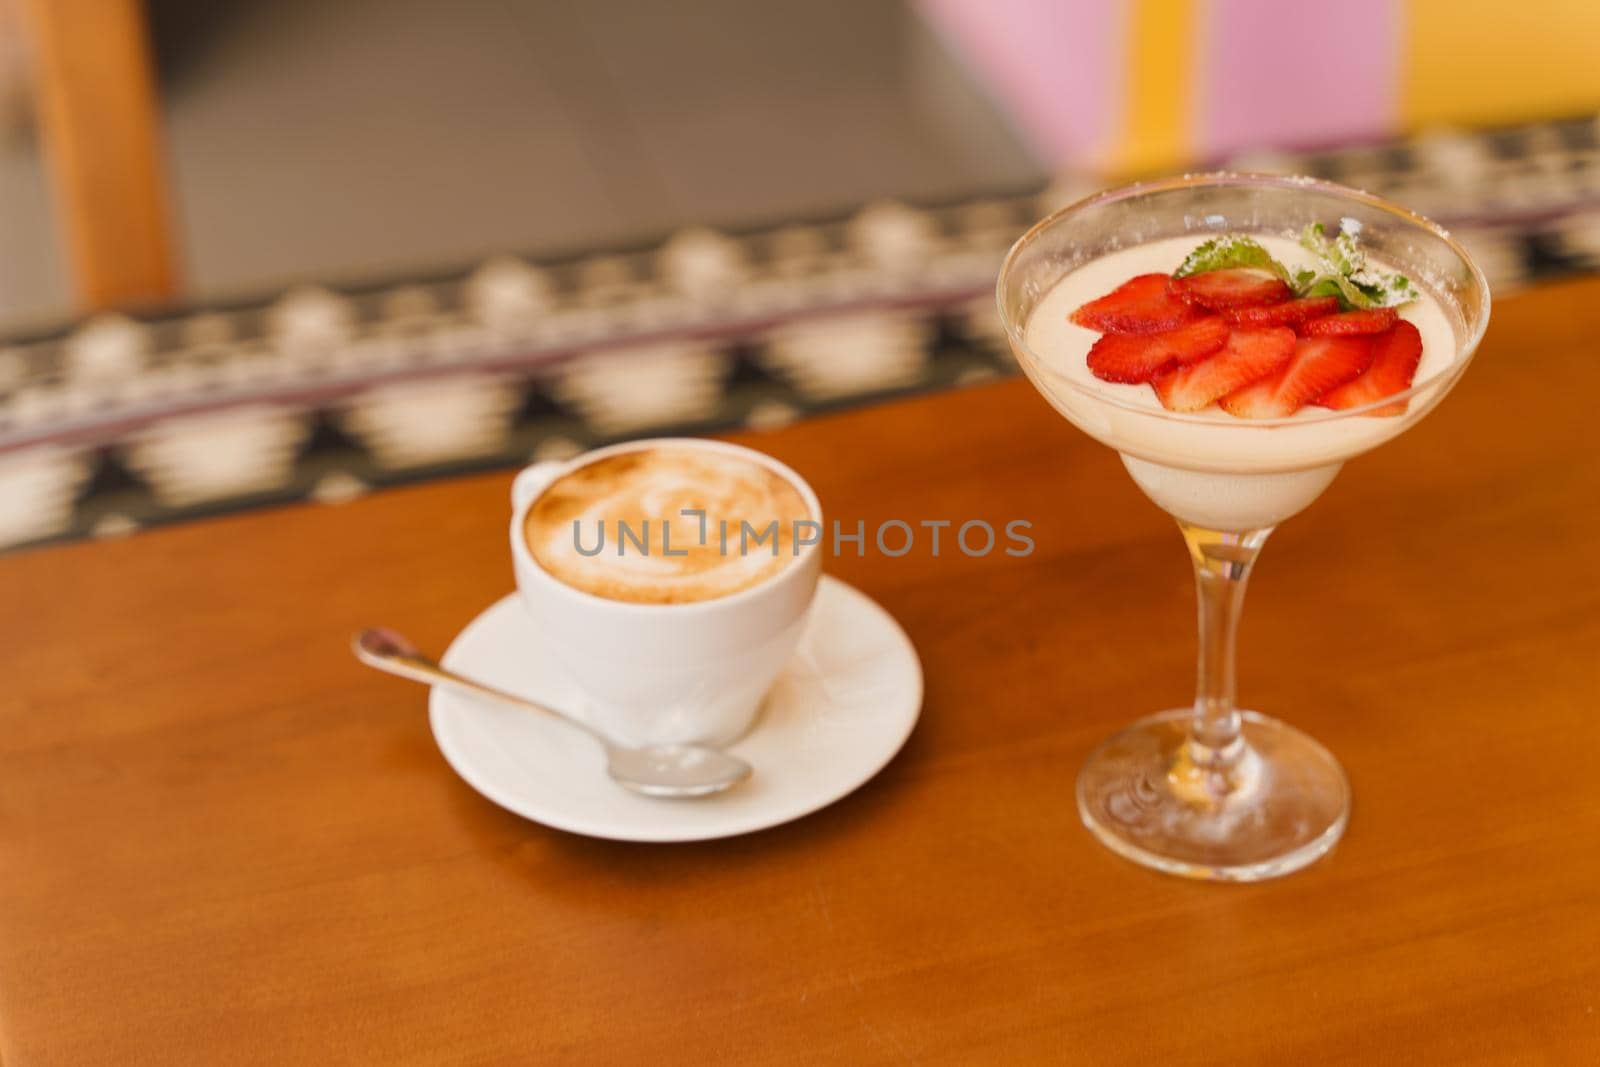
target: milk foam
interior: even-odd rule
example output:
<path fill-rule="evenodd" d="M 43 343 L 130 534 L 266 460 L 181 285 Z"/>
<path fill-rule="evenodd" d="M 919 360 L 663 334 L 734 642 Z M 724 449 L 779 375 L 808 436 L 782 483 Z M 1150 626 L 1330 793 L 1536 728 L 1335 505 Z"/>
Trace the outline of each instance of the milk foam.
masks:
<path fill-rule="evenodd" d="M 524 537 L 537 564 L 561 582 L 605 599 L 663 604 L 710 600 L 757 585 L 792 564 L 796 557 L 796 523 L 815 518 L 793 483 L 765 466 L 737 455 L 690 447 L 655 447 L 609 455 L 561 476 L 534 501 L 524 521 Z M 801 526 L 800 538 L 816 537 Z M 767 532 L 776 521 L 776 542 Z"/>

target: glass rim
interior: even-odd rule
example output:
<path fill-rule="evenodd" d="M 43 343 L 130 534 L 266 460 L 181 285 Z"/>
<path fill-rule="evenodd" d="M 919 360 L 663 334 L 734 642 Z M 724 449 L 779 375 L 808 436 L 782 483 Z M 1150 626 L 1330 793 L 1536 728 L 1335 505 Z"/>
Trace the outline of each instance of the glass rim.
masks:
<path fill-rule="evenodd" d="M 1019 256 L 1062 219 L 1089 208 L 1158 193 L 1201 187 L 1259 187 L 1314 191 L 1365 205 L 1423 230 L 1442 241 L 1467 267 L 1475 285 L 1485 296 L 1476 319 L 1467 323 L 1468 335 L 1458 346 L 1458 358 L 1401 393 L 1392 394 L 1360 406 L 1302 417 L 1298 415 L 1245 420 L 1225 424 L 1253 428 L 1316 425 L 1368 414 L 1378 409 L 1408 400 L 1462 372 L 1474 357 L 1489 322 L 1492 295 L 1485 274 L 1463 245 L 1438 223 L 1382 197 L 1345 185 L 1308 176 L 1225 171 L 1213 171 L 1135 182 L 1104 190 L 1067 204 L 1035 223 L 1012 245 L 1001 266 L 996 283 L 996 300 L 1001 324 L 1011 344 L 1041 367 L 1045 363 L 1026 341 L 1024 324 L 1014 322 L 1005 307 L 1005 287 Z M 1065 378 L 1064 385 L 1090 398 L 1139 415 L 1194 425 L 1217 425 L 1219 420 L 1205 413 L 1176 412 L 1142 406 L 1098 388 Z"/>

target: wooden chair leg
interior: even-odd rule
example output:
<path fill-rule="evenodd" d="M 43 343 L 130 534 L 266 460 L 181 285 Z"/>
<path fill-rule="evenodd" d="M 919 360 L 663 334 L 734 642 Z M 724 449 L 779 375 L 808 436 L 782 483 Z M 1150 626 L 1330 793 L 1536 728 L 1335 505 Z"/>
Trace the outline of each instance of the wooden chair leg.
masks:
<path fill-rule="evenodd" d="M 60 225 L 67 240 L 78 302 L 86 310 L 167 300 L 177 293 L 177 271 L 173 252 L 160 131 L 160 110 L 142 3 L 138 0 L 21 0 L 32 47 L 36 107 Z"/>

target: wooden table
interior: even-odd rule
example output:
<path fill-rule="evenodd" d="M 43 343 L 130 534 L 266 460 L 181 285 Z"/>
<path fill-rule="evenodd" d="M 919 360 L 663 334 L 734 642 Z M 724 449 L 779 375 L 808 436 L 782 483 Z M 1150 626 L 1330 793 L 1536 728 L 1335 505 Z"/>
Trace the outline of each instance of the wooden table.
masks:
<path fill-rule="evenodd" d="M 1192 596 L 1186 558 L 1172 525 L 1140 496 L 1112 454 L 1070 428 L 1018 381 L 867 409 L 746 438 L 806 472 L 837 518 L 1029 518 L 1039 550 L 1031 557 L 833 558 L 827 569 L 872 594 L 904 622 L 928 676 L 923 721 L 899 759 L 859 793 L 801 822 L 744 838 L 681 847 L 589 841 L 520 821 L 452 776 L 431 743 L 422 690 L 357 667 L 345 644 L 358 625 L 386 620 L 435 649 L 511 585 L 504 544 L 508 473 L 429 484 L 342 504 L 266 511 L 0 559 L 4 617 L 0 746 L 0 1059 L 9 1067 L 38 1064 L 875 1062 L 1600 1063 L 1600 281 L 1547 288 L 1503 303 L 1478 363 L 1436 414 L 1398 441 L 1352 464 L 1323 500 L 1277 533 L 1258 572 L 1243 630 L 1243 697 L 1320 737 L 1349 769 L 1357 805 L 1347 838 L 1328 859 L 1288 879 L 1246 887 L 1193 884 L 1133 867 L 1093 843 L 1074 813 L 1073 776 L 1093 744 L 1142 713 L 1185 702 L 1192 672 Z"/>

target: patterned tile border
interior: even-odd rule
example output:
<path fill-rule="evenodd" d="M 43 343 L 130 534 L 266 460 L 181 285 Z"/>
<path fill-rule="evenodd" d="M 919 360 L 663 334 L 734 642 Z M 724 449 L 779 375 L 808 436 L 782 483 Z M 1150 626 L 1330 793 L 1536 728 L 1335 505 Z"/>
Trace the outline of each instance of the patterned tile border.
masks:
<path fill-rule="evenodd" d="M 120 536 L 150 524 L 305 498 L 336 503 L 386 485 L 557 456 L 631 435 L 779 425 L 814 412 L 1015 373 L 993 313 L 992 284 L 1005 249 L 1030 222 L 1096 187 L 1067 179 L 1046 189 L 921 207 L 877 202 L 850 216 L 732 234 L 692 228 L 650 246 L 537 262 L 506 255 L 455 274 L 353 289 L 301 285 L 268 301 L 140 318 L 109 314 L 0 344 L 0 549 L 88 536 Z M 1444 222 L 1479 256 L 1499 293 L 1541 278 L 1600 270 L 1600 121 L 1586 119 L 1475 133 L 1436 133 L 1403 142 L 1308 154 L 1258 154 L 1229 161 L 1230 168 L 1319 175 L 1390 196 Z"/>

